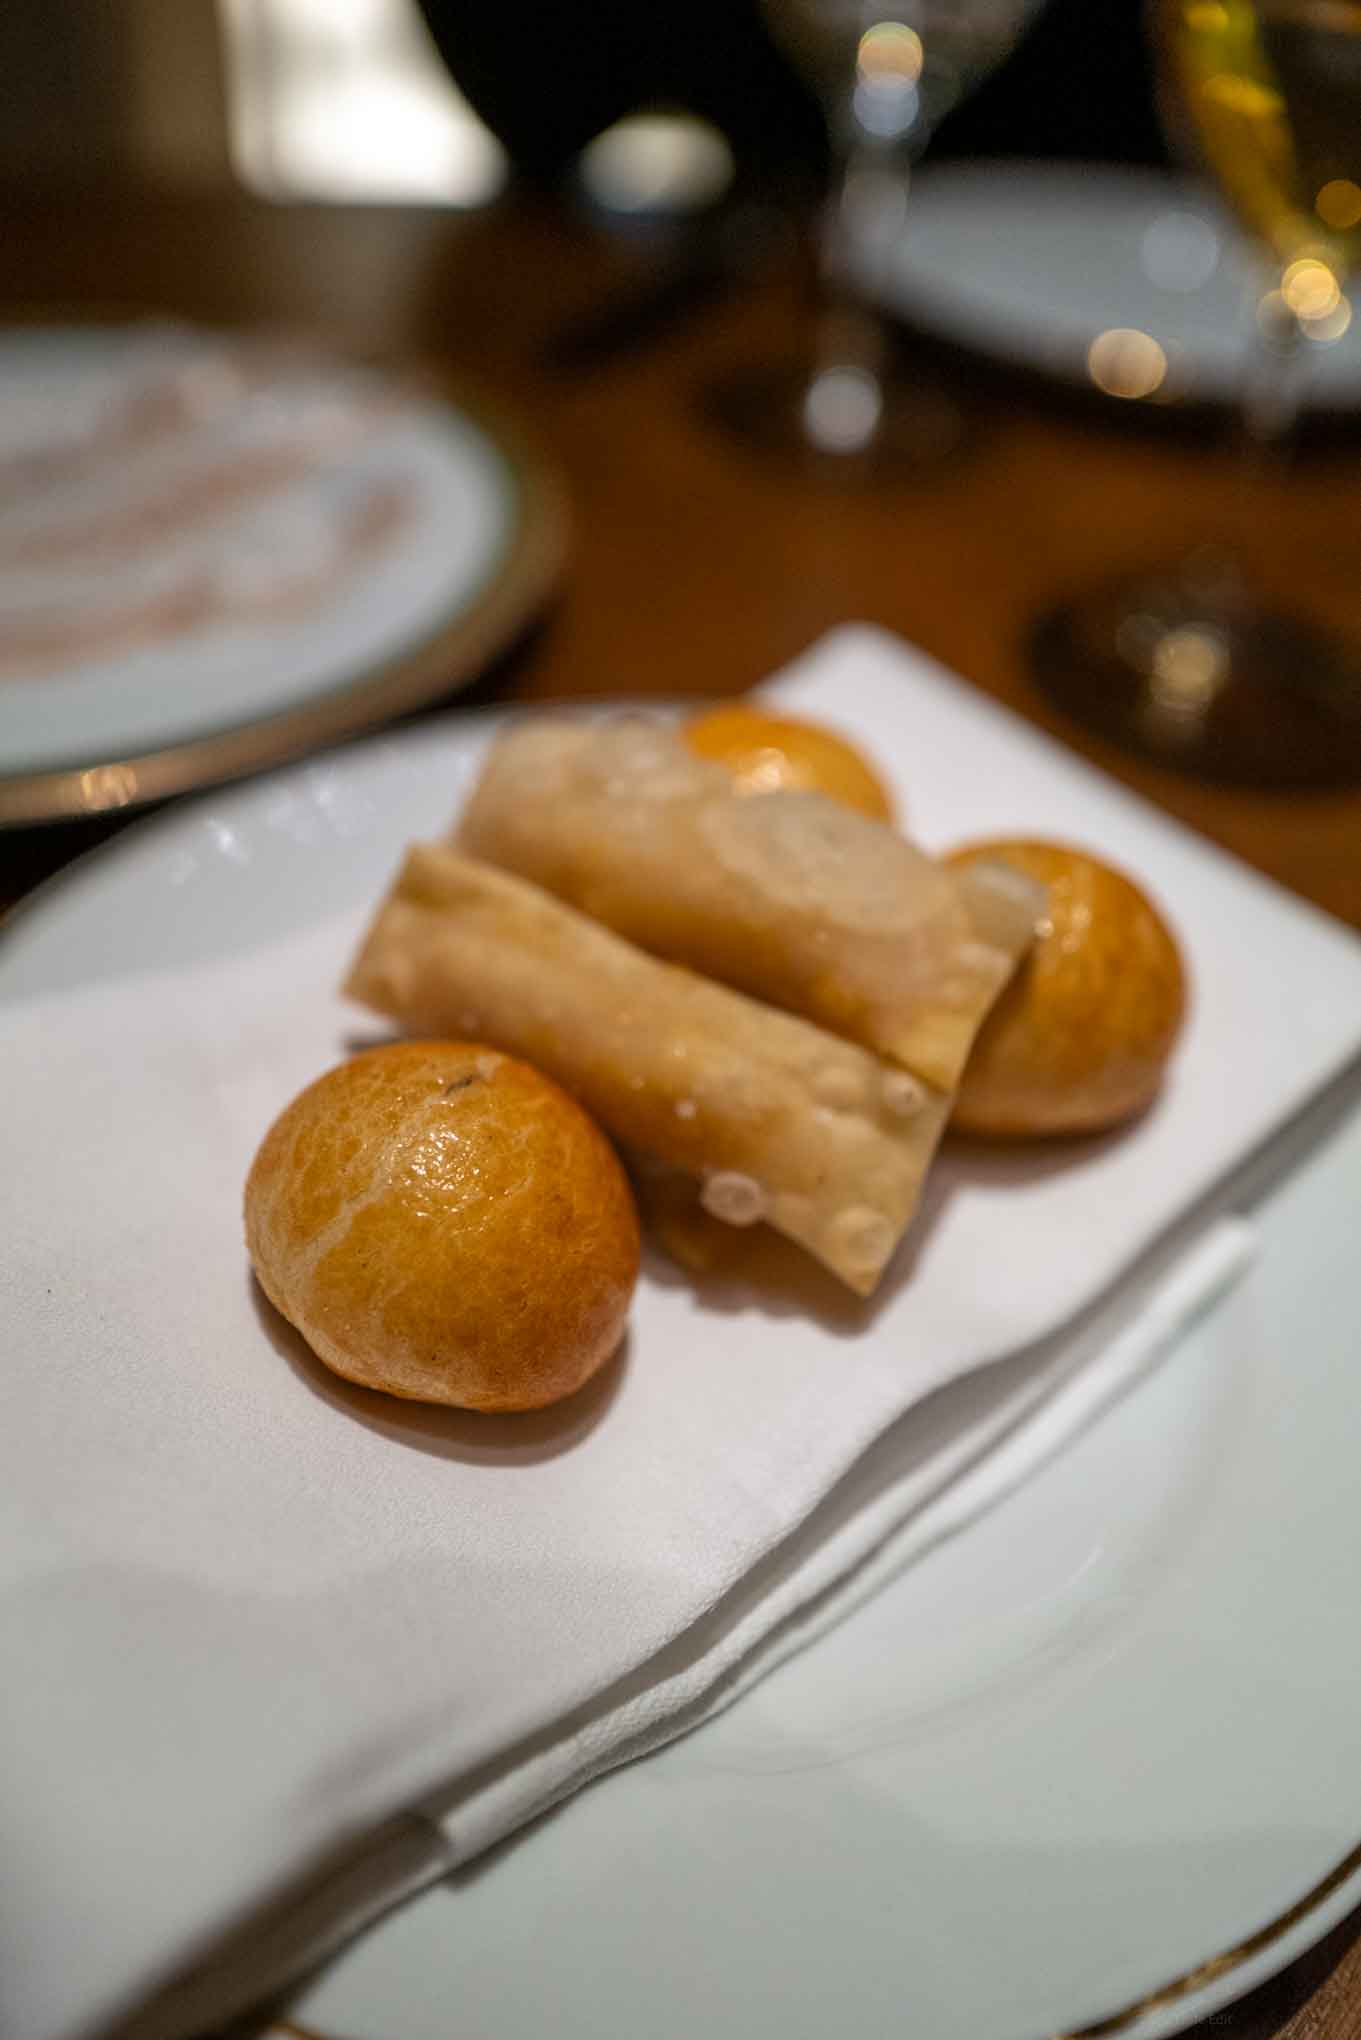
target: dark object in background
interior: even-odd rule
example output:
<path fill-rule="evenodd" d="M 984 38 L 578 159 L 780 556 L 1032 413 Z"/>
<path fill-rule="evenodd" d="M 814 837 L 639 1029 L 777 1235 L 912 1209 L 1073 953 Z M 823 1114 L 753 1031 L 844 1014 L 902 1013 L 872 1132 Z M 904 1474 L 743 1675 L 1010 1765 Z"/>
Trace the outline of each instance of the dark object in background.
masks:
<path fill-rule="evenodd" d="M 522 176 L 551 184 L 567 173 L 585 143 L 628 112 L 662 103 L 682 106 L 712 121 L 729 138 L 743 183 L 821 174 L 826 158 L 825 133 L 816 101 L 774 45 L 756 0 L 517 0 L 515 7 L 490 7 L 473 0 L 420 0 L 434 39 L 457 84 L 503 143 Z M 1154 108 L 1151 66 L 1139 0 L 1049 0 L 1016 53 L 939 129 L 931 156 L 1021 156 L 1156 163 L 1167 160 Z"/>
<path fill-rule="evenodd" d="M 630 112 L 660 104 L 680 106 L 706 118 L 729 137 L 744 181 L 821 169 L 827 148 L 818 103 L 772 45 L 756 0 L 517 0 L 514 6 L 494 7 L 467 0 L 420 0 L 436 45 L 460 89 L 506 148 L 518 172 L 537 182 L 554 183 L 569 171 L 581 149 L 597 134 Z"/>
<path fill-rule="evenodd" d="M 1047 0 L 1018 49 L 941 127 L 930 152 L 932 156 L 1006 156 L 1162 165 L 1169 160 L 1158 117 L 1145 7 L 1140 0 Z"/>

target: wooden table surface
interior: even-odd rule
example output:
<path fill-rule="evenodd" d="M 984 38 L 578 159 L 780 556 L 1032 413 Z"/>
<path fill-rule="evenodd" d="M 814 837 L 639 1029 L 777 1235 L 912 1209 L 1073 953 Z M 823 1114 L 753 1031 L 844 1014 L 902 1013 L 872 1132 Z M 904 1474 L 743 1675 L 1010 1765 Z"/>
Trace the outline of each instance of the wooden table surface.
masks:
<path fill-rule="evenodd" d="M 632 290 L 665 252 L 651 236 L 615 236 L 545 200 L 510 199 L 485 212 L 274 207 L 238 198 L 78 191 L 0 194 L 0 303 L 7 312 L 47 307 L 153 310 L 214 321 L 281 320 L 397 360 L 414 358 L 506 404 L 566 480 L 574 527 L 569 572 L 551 611 L 477 691 L 527 698 L 740 692 L 836 622 L 868 618 L 896 630 L 1284 884 L 1361 927 L 1361 792 L 1282 796 L 1217 790 L 1126 758 L 1062 725 L 1034 691 L 1023 649 L 1029 624 L 1057 598 L 1130 567 L 1164 560 L 1233 522 L 1262 581 L 1361 643 L 1361 438 L 1317 436 L 1293 471 L 1244 501 L 1235 465 L 1209 432 L 1164 416 L 1086 405 L 961 367 L 961 391 L 978 427 L 970 447 L 937 473 L 856 490 L 746 444 L 710 420 L 703 396 L 719 376 L 789 347 L 800 315 L 789 264 L 778 254 L 643 346 L 571 372 L 544 367 L 545 350 L 619 290 Z M 1240 2040 L 1361 2040 L 1361 1909 L 1277 1980 L 1190 2031 Z M 98 822 L 0 836 L 0 907 L 118 827 Z"/>

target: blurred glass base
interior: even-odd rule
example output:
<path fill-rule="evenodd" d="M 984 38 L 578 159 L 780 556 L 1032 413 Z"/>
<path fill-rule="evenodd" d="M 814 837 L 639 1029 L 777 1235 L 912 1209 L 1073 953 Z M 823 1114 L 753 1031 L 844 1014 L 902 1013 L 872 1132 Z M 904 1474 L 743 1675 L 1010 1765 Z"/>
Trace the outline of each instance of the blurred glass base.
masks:
<path fill-rule="evenodd" d="M 950 467 L 970 438 L 969 422 L 951 394 L 927 377 L 873 373 L 856 363 L 796 356 L 786 361 L 746 364 L 710 382 L 703 393 L 704 410 L 727 434 L 770 456 L 801 461 L 824 479 L 857 484 L 917 475 Z"/>
<path fill-rule="evenodd" d="M 1361 654 L 1304 621 L 1262 606 L 1222 563 L 1194 564 L 1135 582 L 1118 582 L 1045 617 L 1034 632 L 1030 648 L 1034 674 L 1043 694 L 1075 722 L 1130 752 L 1208 782 L 1271 789 L 1336 787 L 1361 783 Z"/>

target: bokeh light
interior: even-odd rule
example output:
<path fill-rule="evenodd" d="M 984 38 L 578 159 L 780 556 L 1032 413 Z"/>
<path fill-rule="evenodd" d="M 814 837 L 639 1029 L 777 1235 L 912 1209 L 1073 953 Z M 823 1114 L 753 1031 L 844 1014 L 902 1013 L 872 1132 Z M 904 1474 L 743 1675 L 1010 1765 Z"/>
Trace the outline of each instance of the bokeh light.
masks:
<path fill-rule="evenodd" d="M 1338 232 L 1345 232 L 1361 224 L 1361 188 L 1349 178 L 1339 178 L 1325 183 L 1318 192 L 1315 201 L 1315 212 L 1325 225 Z"/>
<path fill-rule="evenodd" d="M 1160 389 L 1167 376 L 1168 362 L 1165 350 L 1152 336 L 1137 329 L 1107 329 L 1092 340 L 1087 359 L 1088 372 L 1095 385 L 1107 395 L 1128 400 L 1147 399 Z"/>
<path fill-rule="evenodd" d="M 711 124 L 687 113 L 659 111 L 628 116 L 601 133 L 583 151 L 580 163 L 581 181 L 593 199 L 608 210 L 623 213 L 685 213 L 714 203 L 731 184 L 735 168 L 731 149 L 722 134 Z"/>
<path fill-rule="evenodd" d="M 877 378 L 866 369 L 845 365 L 825 368 L 811 380 L 803 401 L 804 424 L 810 442 L 821 451 L 842 455 L 861 452 L 873 442 L 883 411 L 883 393 Z"/>
<path fill-rule="evenodd" d="M 1330 344 L 1342 338 L 1347 332 L 1352 322 L 1352 307 L 1347 297 L 1343 294 L 1331 311 L 1319 317 L 1306 319 L 1302 323 L 1307 336 L 1312 341 L 1324 344 Z"/>
<path fill-rule="evenodd" d="M 899 81 L 915 84 L 921 76 L 923 57 L 922 39 L 914 29 L 899 21 L 883 21 L 867 29 L 859 40 L 856 69 L 864 82 Z"/>
<path fill-rule="evenodd" d="M 853 104 L 855 120 L 866 134 L 890 142 L 908 136 L 916 125 L 921 106 L 918 84 L 923 66 L 923 48 L 919 34 L 905 23 L 886 19 L 865 30 L 858 43 Z"/>
<path fill-rule="evenodd" d="M 1280 288 L 1285 302 L 1297 318 L 1306 321 L 1322 320 L 1335 312 L 1342 295 L 1337 278 L 1327 263 L 1313 256 L 1307 256 L 1290 263 L 1284 271 Z"/>

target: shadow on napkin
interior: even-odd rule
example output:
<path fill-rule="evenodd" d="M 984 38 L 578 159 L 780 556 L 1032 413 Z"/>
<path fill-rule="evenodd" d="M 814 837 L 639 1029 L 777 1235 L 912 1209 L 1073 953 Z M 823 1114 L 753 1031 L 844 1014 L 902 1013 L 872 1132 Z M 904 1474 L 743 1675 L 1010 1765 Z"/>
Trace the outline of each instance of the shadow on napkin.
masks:
<path fill-rule="evenodd" d="M 1028 1145 L 978 1140 L 950 1134 L 927 1177 L 917 1211 L 874 1296 L 866 1299 L 853 1295 L 809 1254 L 764 1224 L 733 1235 L 731 1264 L 701 1272 L 684 1268 L 644 1227 L 646 1274 L 658 1286 L 691 1290 L 704 1308 L 728 1315 L 754 1311 L 771 1318 L 810 1318 L 833 1337 L 854 1338 L 867 1330 L 887 1304 L 913 1279 L 954 1194 L 976 1185 L 1001 1186 L 1021 1192 L 1026 1186 L 1100 1158 L 1128 1129 L 1123 1126 L 1111 1132 Z"/>
<path fill-rule="evenodd" d="M 536 1464 L 571 1449 L 595 1428 L 617 1396 L 628 1366 L 629 1335 L 627 1331 L 613 1358 L 573 1395 L 549 1407 L 521 1413 L 484 1413 L 406 1400 L 348 1382 L 323 1365 L 300 1334 L 268 1300 L 253 1277 L 247 1275 L 254 1311 L 271 1344 L 312 1392 L 385 1438 L 440 1458 L 511 1466 Z"/>

